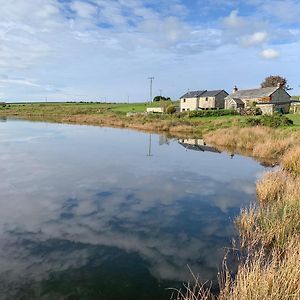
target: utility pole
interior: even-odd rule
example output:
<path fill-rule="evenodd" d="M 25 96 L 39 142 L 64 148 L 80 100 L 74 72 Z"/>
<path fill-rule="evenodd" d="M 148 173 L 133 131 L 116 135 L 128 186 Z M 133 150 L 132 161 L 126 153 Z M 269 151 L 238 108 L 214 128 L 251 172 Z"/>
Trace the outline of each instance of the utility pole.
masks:
<path fill-rule="evenodd" d="M 152 100 L 152 95 L 153 81 L 153 80 L 156 78 L 152 77 L 147 78 L 150 80 L 150 103 L 151 103 L 153 99 Z"/>
<path fill-rule="evenodd" d="M 162 89 L 158 90 L 160 91 L 160 100 L 161 102 L 162 94 Z"/>

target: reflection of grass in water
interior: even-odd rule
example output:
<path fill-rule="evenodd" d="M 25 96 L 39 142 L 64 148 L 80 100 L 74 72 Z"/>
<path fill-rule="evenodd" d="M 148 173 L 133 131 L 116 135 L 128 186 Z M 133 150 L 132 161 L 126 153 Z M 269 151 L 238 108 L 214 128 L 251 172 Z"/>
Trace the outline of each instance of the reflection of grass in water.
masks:
<path fill-rule="evenodd" d="M 237 220 L 240 236 L 241 248 L 246 252 L 246 258 L 241 259 L 236 276 L 233 279 L 229 271 L 226 267 L 220 282 L 220 295 L 215 299 L 224 300 L 235 300 L 270 299 L 274 300 L 291 299 L 300 299 L 300 202 L 300 154 L 299 145 L 300 141 L 298 132 L 286 133 L 263 128 L 255 129 L 233 129 L 227 132 L 218 132 L 210 136 L 210 142 L 216 141 L 223 145 L 227 143 L 243 146 L 256 153 L 257 149 L 262 149 L 265 144 L 264 153 L 272 154 L 279 159 L 281 159 L 282 169 L 278 171 L 266 174 L 257 184 L 258 206 L 243 210 Z M 203 287 L 196 281 L 195 290 L 191 293 L 188 289 L 186 294 L 179 294 L 177 300 L 202 300 L 214 298 L 208 290 L 204 290 L 206 294 L 202 295 Z"/>

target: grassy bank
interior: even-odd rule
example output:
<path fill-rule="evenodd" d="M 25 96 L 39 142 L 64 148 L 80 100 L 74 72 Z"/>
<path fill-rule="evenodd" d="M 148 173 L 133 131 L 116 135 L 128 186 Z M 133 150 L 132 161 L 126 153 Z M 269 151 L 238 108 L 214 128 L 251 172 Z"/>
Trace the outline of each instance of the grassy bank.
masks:
<path fill-rule="evenodd" d="M 244 120 L 238 116 L 201 117 L 191 118 L 187 116 L 183 117 L 177 114 L 171 115 L 166 114 L 162 115 L 153 114 L 149 115 L 137 114 L 129 117 L 125 116 L 127 112 L 134 112 L 138 113 L 145 112 L 147 107 L 152 106 L 158 106 L 162 104 L 154 103 L 149 104 L 143 103 L 129 104 L 103 103 L 34 103 L 32 104 L 12 104 L 0 109 L 0 116 L 5 117 L 14 117 L 31 120 L 76 124 L 117 127 L 124 128 L 129 128 L 146 131 L 164 132 L 176 135 L 183 135 L 187 134 L 200 135 L 205 132 L 219 128 L 227 128 L 238 124 Z"/>
<path fill-rule="evenodd" d="M 252 156 L 270 156 L 280 161 L 280 167 L 275 171 L 267 173 L 257 183 L 257 205 L 242 210 L 235 222 L 240 235 L 238 247 L 239 251 L 240 261 L 236 275 L 232 275 L 231 271 L 227 268 L 225 259 L 223 272 L 220 276 L 220 292 L 219 296 L 214 296 L 199 283 L 178 296 L 177 300 L 202 300 L 206 299 L 231 300 L 255 300 L 271 299 L 275 300 L 290 299 L 300 299 L 300 196 L 300 132 L 295 130 L 273 129 L 262 127 L 253 128 L 232 128 L 225 130 L 221 129 L 207 134 L 205 140 L 223 147 L 229 146 L 247 150 Z"/>

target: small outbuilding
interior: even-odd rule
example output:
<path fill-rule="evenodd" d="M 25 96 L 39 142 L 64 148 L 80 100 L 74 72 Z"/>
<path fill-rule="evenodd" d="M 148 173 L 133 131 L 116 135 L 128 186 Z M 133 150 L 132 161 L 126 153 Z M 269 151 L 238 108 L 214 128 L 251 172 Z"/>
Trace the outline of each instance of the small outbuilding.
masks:
<path fill-rule="evenodd" d="M 150 107 L 146 109 L 147 113 L 164 113 L 164 108 L 162 107 Z"/>

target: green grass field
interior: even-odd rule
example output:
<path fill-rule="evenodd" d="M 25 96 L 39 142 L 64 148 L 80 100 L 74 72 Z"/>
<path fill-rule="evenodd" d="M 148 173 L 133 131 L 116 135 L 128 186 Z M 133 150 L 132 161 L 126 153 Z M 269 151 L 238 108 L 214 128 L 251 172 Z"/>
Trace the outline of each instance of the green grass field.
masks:
<path fill-rule="evenodd" d="M 295 126 L 300 127 L 300 114 L 288 114 L 287 117 L 293 121 Z"/>
<path fill-rule="evenodd" d="M 162 106 L 163 102 L 143 103 L 87 103 L 42 103 L 38 103 L 10 104 L 5 107 L 0 107 L 0 111 L 3 110 L 12 110 L 17 113 L 32 114 L 51 114 L 60 115 L 91 114 L 96 114 L 103 113 L 111 111 L 117 113 L 125 114 L 128 112 L 145 112 L 148 107 Z M 179 102 L 173 102 L 174 105 L 179 105 Z"/>

